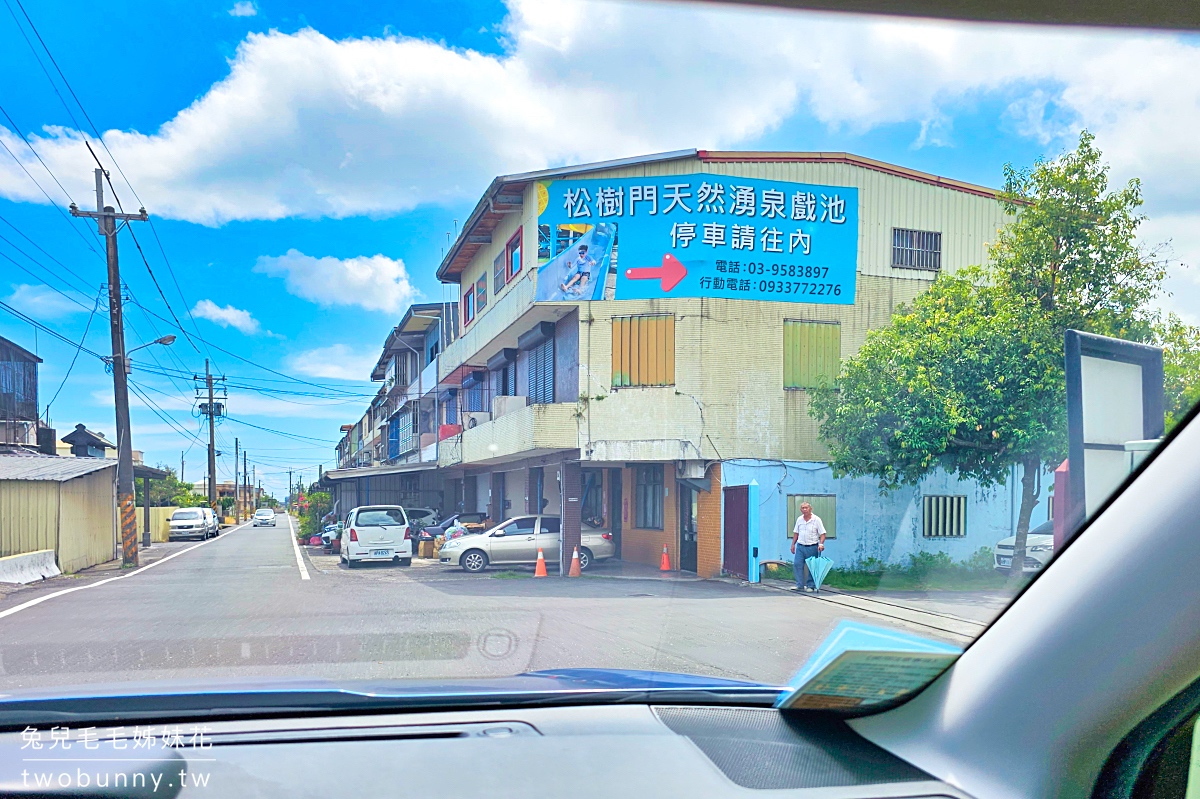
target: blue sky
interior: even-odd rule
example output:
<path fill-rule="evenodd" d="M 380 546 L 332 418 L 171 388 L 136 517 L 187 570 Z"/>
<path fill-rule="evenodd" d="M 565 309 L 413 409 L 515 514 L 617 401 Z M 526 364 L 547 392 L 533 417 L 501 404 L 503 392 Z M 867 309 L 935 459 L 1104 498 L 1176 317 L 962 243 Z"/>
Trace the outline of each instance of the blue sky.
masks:
<path fill-rule="evenodd" d="M 1068 148 L 1082 126 L 1095 131 L 1118 180 L 1141 177 L 1147 198 L 1146 242 L 1171 241 L 1172 291 L 1162 304 L 1200 323 L 1200 291 L 1188 267 L 1200 253 L 1200 156 L 1192 141 L 1200 120 L 1200 51 L 1194 38 L 1169 35 L 962 25 L 698 6 L 527 0 L 423 4 L 226 2 L 113 3 L 96 16 L 22 0 L 69 85 L 63 84 L 15 2 L 0 12 L 0 68 L 9 79 L 0 93 L 0 139 L 16 156 L 0 153 L 0 298 L 74 341 L 82 337 L 105 270 L 92 229 L 66 221 L 40 191 L 43 187 L 60 207 L 67 201 L 46 167 L 81 206 L 93 206 L 91 163 L 80 134 L 102 133 L 115 187 L 128 210 L 136 190 L 156 222 L 134 230 L 174 313 L 215 347 L 186 341 L 142 351 L 149 370 L 201 371 L 206 354 L 241 386 L 229 398 L 231 416 L 286 436 L 230 420 L 221 426 L 222 477 L 231 473 L 234 436 L 247 445 L 265 485 L 282 494 L 287 466 L 315 475 L 317 462 L 330 463 L 339 424 L 355 421 L 373 386 L 364 379 L 383 339 L 410 301 L 444 296 L 433 275 L 450 232 L 496 173 L 686 147 L 849 151 L 959 179 L 997 186 L 1005 161 L 1025 165 Z M 198 478 L 204 459 L 188 381 L 136 370 L 133 378 L 173 424 L 140 404 L 133 410 L 135 443 L 150 463 L 187 464 L 185 478 Z M 80 422 L 112 434 L 111 380 L 96 359 L 81 355 L 49 413 L 61 432 Z M 168 332 L 170 315 L 127 233 L 121 236 L 123 276 L 136 300 L 129 313 L 131 347 Z M 61 385 L 75 349 L 2 312 L 0 333 L 40 353 L 43 406 Z M 88 348 L 108 352 L 107 328 L 98 314 L 88 330 Z M 260 365 L 341 391 L 283 381 Z"/>

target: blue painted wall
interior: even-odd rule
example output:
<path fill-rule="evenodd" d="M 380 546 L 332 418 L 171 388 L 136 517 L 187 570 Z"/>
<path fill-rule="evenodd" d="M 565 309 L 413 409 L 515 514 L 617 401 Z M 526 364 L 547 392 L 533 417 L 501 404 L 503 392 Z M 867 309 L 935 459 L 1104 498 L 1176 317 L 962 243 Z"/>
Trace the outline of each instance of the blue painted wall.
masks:
<path fill-rule="evenodd" d="M 828 540 L 826 553 L 838 566 L 851 566 L 872 558 L 891 563 L 906 563 L 910 555 L 922 551 L 947 553 L 955 562 L 967 559 L 982 546 L 990 548 L 1015 532 L 1016 513 L 1019 508 L 1020 469 L 1003 485 L 984 490 L 972 481 L 960 480 L 940 470 L 914 486 L 902 488 L 885 496 L 879 493 L 877 480 L 870 478 L 836 478 L 826 463 L 737 459 L 722 463 L 722 486 L 748 485 L 755 479 L 759 486 L 760 560 L 791 560 L 787 499 L 788 494 L 832 494 L 837 496 L 837 538 Z M 967 495 L 966 536 L 959 538 L 925 538 L 922 534 L 922 495 Z M 1054 481 L 1043 478 L 1043 493 L 1031 519 L 1031 527 L 1047 520 L 1049 503 L 1046 490 Z"/>

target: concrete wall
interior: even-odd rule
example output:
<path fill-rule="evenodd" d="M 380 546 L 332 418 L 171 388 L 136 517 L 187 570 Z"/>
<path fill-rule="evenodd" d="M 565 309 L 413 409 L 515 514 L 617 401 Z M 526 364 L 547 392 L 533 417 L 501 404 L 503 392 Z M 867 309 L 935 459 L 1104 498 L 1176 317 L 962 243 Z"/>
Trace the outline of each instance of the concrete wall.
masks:
<path fill-rule="evenodd" d="M 957 562 L 968 558 L 981 547 L 991 547 L 1015 531 L 1020 472 L 1009 478 L 1007 485 L 984 490 L 939 470 L 916 486 L 903 488 L 887 495 L 880 495 L 876 479 L 835 478 L 827 464 L 812 462 L 783 462 L 746 459 L 722 463 L 722 481 L 725 486 L 748 485 L 752 479 L 758 481 L 760 494 L 760 551 L 762 560 L 790 560 L 790 521 L 787 517 L 788 494 L 832 494 L 837 496 L 837 540 L 828 540 L 826 553 L 838 566 L 851 566 L 872 558 L 889 563 L 906 563 L 910 555 L 919 552 L 944 552 Z M 922 534 L 922 495 L 967 495 L 966 535 L 959 538 L 925 538 Z M 1031 527 L 1048 519 L 1048 502 L 1046 495 L 1034 510 Z"/>

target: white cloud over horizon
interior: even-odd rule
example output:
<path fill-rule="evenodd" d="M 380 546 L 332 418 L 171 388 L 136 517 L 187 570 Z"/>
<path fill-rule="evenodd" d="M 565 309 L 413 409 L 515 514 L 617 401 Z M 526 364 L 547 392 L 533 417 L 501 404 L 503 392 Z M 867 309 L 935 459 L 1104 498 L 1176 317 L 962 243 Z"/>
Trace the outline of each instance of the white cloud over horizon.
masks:
<path fill-rule="evenodd" d="M 191 312 L 193 316 L 199 317 L 213 322 L 224 328 L 232 327 L 247 335 L 252 335 L 258 332 L 262 327 L 249 311 L 235 308 L 232 304 L 222 307 L 209 299 L 202 299 L 196 303 Z"/>
<path fill-rule="evenodd" d="M 238 17 L 252 17 L 257 15 L 258 11 L 257 7 L 254 2 L 247 0 L 238 0 L 227 12 L 229 16 Z"/>
<path fill-rule="evenodd" d="M 30 284 L 13 284 L 11 294 L 4 298 L 5 302 L 30 315 L 41 318 L 57 319 L 87 311 L 80 305 L 76 304 L 46 285 Z"/>
<path fill-rule="evenodd" d="M 361 382 L 374 366 L 379 356 L 376 349 L 357 351 L 342 343 L 337 343 L 329 346 L 316 348 L 298 353 L 288 359 L 287 365 L 290 370 L 309 377 L 331 379 L 353 380 Z"/>
<path fill-rule="evenodd" d="M 328 256 L 319 258 L 307 255 L 295 249 L 289 249 L 283 256 L 259 256 L 253 271 L 284 278 L 289 293 L 323 306 L 356 305 L 367 310 L 394 313 L 401 311 L 419 294 L 413 286 L 403 261 L 379 254 L 341 259 Z"/>
<path fill-rule="evenodd" d="M 951 142 L 955 110 L 991 97 L 1008 105 L 1004 121 L 1051 152 L 1070 146 L 1080 126 L 1090 128 L 1114 169 L 1114 180 L 1142 177 L 1151 216 L 1173 216 L 1194 227 L 1200 222 L 1200 152 L 1191 141 L 1200 121 L 1200 39 L 1179 34 L 968 24 L 699 5 L 594 3 L 587 0 L 511 0 L 503 29 L 504 52 L 496 56 L 405 36 L 332 39 L 313 29 L 249 34 L 238 46 L 227 76 L 155 131 L 109 130 L 103 137 L 155 214 L 212 226 L 235 220 L 397 214 L 424 204 L 471 201 L 495 174 L 687 147 L 736 147 L 799 117 L 858 134 L 899 122 L 920 126 L 916 147 Z M 49 127 L 26 134 L 51 168 L 84 194 L 91 161 L 78 131 Z M 45 201 L 16 164 L 0 162 L 0 195 L 20 201 Z M 0 126 L 0 137 L 35 170 L 37 161 L 16 135 Z M 1200 251 L 1177 241 L 1177 257 L 1195 264 Z"/>

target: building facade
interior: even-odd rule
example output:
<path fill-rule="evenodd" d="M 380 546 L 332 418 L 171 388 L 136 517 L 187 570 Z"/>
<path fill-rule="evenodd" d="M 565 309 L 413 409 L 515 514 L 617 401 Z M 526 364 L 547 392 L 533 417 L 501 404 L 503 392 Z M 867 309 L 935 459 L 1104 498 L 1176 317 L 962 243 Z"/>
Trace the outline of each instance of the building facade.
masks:
<path fill-rule="evenodd" d="M 944 272 L 982 263 L 1006 216 L 995 191 L 846 154 L 684 152 L 495 178 L 439 267 L 438 278 L 457 287 L 459 332 L 441 354 L 438 370 L 440 464 L 447 508 L 483 511 L 496 521 L 524 512 L 562 513 L 565 559 L 585 526 L 611 531 L 622 558 L 657 565 L 665 548 L 673 566 L 706 575 L 749 571 L 744 530 L 755 513 L 764 542 L 762 557 L 781 558 L 800 497 L 812 497 L 836 529 L 829 554 L 841 563 L 899 559 L 915 550 L 947 551 L 959 559 L 1010 534 L 1011 500 L 1005 491 L 983 494 L 944 475 L 932 477 L 909 495 L 875 499 L 875 482 L 832 478 L 809 406 L 811 390 L 835 378 L 842 358 L 855 354 L 865 337 Z M 754 481 L 761 489 L 760 509 L 747 509 L 742 492 Z"/>

